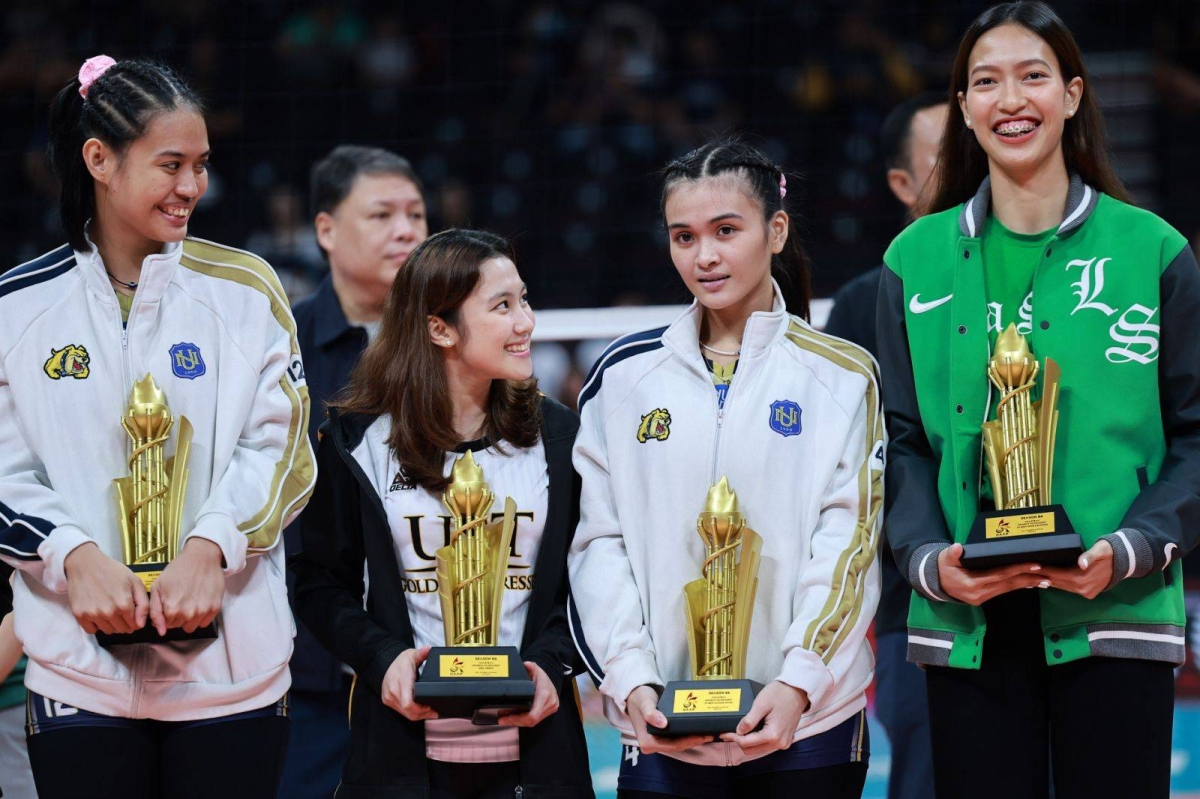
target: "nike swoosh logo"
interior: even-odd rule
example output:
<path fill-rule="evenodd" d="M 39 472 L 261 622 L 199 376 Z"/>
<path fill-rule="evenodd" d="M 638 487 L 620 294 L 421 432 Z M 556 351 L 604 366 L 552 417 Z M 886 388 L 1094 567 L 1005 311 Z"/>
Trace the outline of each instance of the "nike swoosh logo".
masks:
<path fill-rule="evenodd" d="M 938 307 L 952 300 L 953 294 L 928 302 L 920 302 L 919 294 L 912 297 L 909 307 L 912 313 L 917 314 L 921 314 Z"/>

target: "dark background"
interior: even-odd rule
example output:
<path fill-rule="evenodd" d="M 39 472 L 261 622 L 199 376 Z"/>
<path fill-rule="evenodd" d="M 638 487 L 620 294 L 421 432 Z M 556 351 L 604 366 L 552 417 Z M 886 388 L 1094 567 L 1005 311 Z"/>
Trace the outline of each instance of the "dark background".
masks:
<path fill-rule="evenodd" d="M 180 69 L 207 97 L 213 157 L 210 189 L 190 232 L 257 252 L 275 264 L 294 296 L 304 294 L 324 269 L 306 213 L 307 174 L 312 162 L 340 142 L 380 144 L 411 158 L 428 187 L 433 229 L 465 225 L 489 228 L 517 239 L 519 262 L 537 307 L 595 307 L 621 302 L 671 302 L 684 300 L 682 286 L 673 278 L 659 221 L 656 169 L 714 133 L 745 132 L 797 176 L 788 186 L 815 264 L 815 294 L 828 297 L 843 281 L 876 264 L 904 217 L 885 187 L 876 138 L 883 116 L 895 103 L 923 89 L 944 90 L 957 36 L 988 3 L 897 0 L 591 3 L 576 0 L 443 2 L 83 2 L 6 0 L 0 17 L 0 271 L 62 243 L 54 210 L 54 182 L 44 161 L 46 108 L 52 96 L 91 55 L 156 58 Z M 1141 203 L 1160 213 L 1193 240 L 1200 231 L 1200 130 L 1200 2 L 1056 2 L 1088 56 L 1092 86 L 1103 102 L 1121 173 Z"/>

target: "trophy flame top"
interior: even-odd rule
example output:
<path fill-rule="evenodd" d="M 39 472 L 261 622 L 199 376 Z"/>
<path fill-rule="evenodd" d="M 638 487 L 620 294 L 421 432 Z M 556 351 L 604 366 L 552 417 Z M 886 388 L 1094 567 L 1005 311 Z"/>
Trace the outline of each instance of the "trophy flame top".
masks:
<path fill-rule="evenodd" d="M 172 420 L 164 394 L 148 372 L 141 380 L 136 381 L 132 389 L 126 413 L 122 420 L 122 425 L 133 439 L 158 439 L 166 436 L 172 425 Z"/>
<path fill-rule="evenodd" d="M 723 476 L 719 482 L 711 487 L 707 496 L 705 507 L 698 520 L 698 527 L 702 536 L 710 546 L 723 547 L 736 540 L 746 523 L 744 516 L 739 512 L 736 492 L 730 488 L 727 477 Z"/>
<path fill-rule="evenodd" d="M 456 459 L 452 467 L 450 483 L 444 495 L 444 505 L 458 518 L 472 519 L 481 518 L 488 513 L 494 500 L 494 495 L 484 478 L 482 468 L 475 461 L 472 452 L 468 451 Z"/>
<path fill-rule="evenodd" d="M 1032 382 L 1038 370 L 1038 366 L 1029 347 L 1027 340 L 1017 330 L 1014 324 L 1011 324 L 999 335 L 996 342 L 989 372 L 994 378 L 999 380 L 998 387 L 1003 389 L 1023 386 Z"/>

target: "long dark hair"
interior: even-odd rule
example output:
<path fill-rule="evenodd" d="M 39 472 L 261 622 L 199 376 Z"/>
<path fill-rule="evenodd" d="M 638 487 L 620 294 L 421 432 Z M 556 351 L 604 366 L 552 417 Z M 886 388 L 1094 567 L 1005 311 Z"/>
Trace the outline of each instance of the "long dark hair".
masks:
<path fill-rule="evenodd" d="M 1045 2 L 1010 2 L 993 6 L 985 11 L 970 25 L 960 41 L 952 70 L 948 101 L 953 109 L 959 109 L 958 93 L 968 91 L 970 54 L 978 40 L 988 31 L 1005 24 L 1019 24 L 1046 42 L 1058 59 L 1064 84 L 1079 76 L 1085 85 L 1080 104 L 1073 116 L 1066 119 L 1062 140 L 1063 154 L 1068 173 L 1078 174 L 1089 185 L 1121 201 L 1130 202 L 1129 194 L 1111 166 L 1105 124 L 1089 79 L 1080 49 L 1069 29 Z M 952 208 L 970 199 L 988 173 L 988 159 L 973 131 L 967 128 L 961 113 L 950 113 L 939 151 L 940 177 L 931 210 L 935 212 Z"/>
<path fill-rule="evenodd" d="M 760 149 L 737 137 L 713 140 L 668 164 L 662 171 L 662 193 L 660 207 L 665 219 L 665 206 L 670 194 L 681 183 L 733 172 L 742 179 L 749 194 L 761 204 L 765 220 L 769 221 L 779 210 L 787 213 L 780 186 L 785 173 Z M 772 256 L 771 273 L 780 286 L 789 312 L 808 319 L 811 290 L 811 268 L 809 259 L 800 242 L 797 219 L 789 214 L 788 237 L 781 252 Z"/>
<path fill-rule="evenodd" d="M 428 317 L 437 316 L 452 325 L 458 325 L 461 306 L 479 283 L 483 263 L 494 258 L 516 259 L 510 242 L 500 236 L 484 231 L 450 229 L 433 235 L 413 250 L 390 289 L 377 338 L 371 343 L 352 372 L 349 384 L 331 406 L 343 411 L 372 415 L 391 414 L 388 444 L 398 457 L 409 483 L 440 493 L 449 485 L 445 473 L 445 453 L 460 444 L 453 425 L 453 407 L 442 350 L 429 337 Z M 533 446 L 539 439 L 541 417 L 536 378 L 525 381 L 492 380 L 483 434 L 497 447 L 503 442 L 522 448 Z"/>
<path fill-rule="evenodd" d="M 80 95 L 80 80 L 76 76 L 57 94 L 50 106 L 49 123 L 49 150 L 51 166 L 61 183 L 60 198 L 60 220 L 69 243 L 75 250 L 86 251 L 85 226 L 95 213 L 95 186 L 82 155 L 83 144 L 90 138 L 98 138 L 119 154 L 123 154 L 131 143 L 143 135 L 150 121 L 159 114 L 185 107 L 203 114 L 203 104 L 195 91 L 166 66 L 142 60 L 125 60 L 117 62 L 105 71 L 89 86 L 86 98 Z"/>

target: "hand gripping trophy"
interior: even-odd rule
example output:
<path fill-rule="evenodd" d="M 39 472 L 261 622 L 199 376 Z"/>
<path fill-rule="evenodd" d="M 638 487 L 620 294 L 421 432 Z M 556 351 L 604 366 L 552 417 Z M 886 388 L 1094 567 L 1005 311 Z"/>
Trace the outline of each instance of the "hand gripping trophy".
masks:
<path fill-rule="evenodd" d="M 506 497 L 504 518 L 488 524 L 494 497 L 470 451 L 457 458 L 452 468 L 451 482 L 442 499 L 454 524 L 450 544 L 436 551 L 439 596 L 442 608 L 446 646 L 432 648 L 415 688 L 415 700 L 434 708 L 442 718 L 471 718 L 477 724 L 495 724 L 502 713 L 526 711 L 531 705 L 535 690 L 516 648 L 497 645 L 509 552 L 515 524 L 516 504 Z"/>
<path fill-rule="evenodd" d="M 718 734 L 735 730 L 739 721 L 747 714 L 762 685 L 745 678 L 750 629 L 763 539 L 746 525 L 746 518 L 739 512 L 736 492 L 732 491 L 725 476 L 709 490 L 704 511 L 698 516 L 697 529 L 705 545 L 706 556 L 701 567 L 702 576 L 684 586 L 691 674 L 691 680 L 668 682 L 658 706 L 669 724 L 662 731 L 652 730 L 655 735 Z"/>

